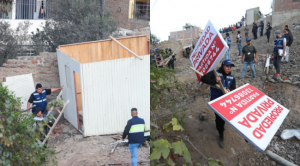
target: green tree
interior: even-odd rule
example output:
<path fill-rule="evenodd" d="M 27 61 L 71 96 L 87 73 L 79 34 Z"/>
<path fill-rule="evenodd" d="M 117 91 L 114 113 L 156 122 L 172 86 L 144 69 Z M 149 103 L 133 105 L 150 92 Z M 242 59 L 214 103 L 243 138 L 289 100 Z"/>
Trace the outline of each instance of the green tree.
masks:
<path fill-rule="evenodd" d="M 40 145 L 36 140 L 36 138 L 40 138 L 41 133 L 43 130 L 43 125 L 49 120 L 52 115 L 48 115 L 41 123 L 43 124 L 34 126 L 35 121 L 33 119 L 33 115 L 31 114 L 23 113 L 20 109 L 20 99 L 15 97 L 13 93 L 9 92 L 9 90 L 0 83 L 0 165 L 17 165 L 21 166 L 34 165 L 41 165 L 46 162 L 54 155 L 54 151 L 46 148 Z"/>
<path fill-rule="evenodd" d="M 12 8 L 12 4 L 13 0 L 0 0 L 0 12 L 5 13 L 7 16 L 8 12 L 10 12 Z"/>
<path fill-rule="evenodd" d="M 28 36 L 28 31 L 31 24 L 29 21 L 26 21 L 19 23 L 16 29 L 12 29 L 10 24 L 9 23 L 9 22 L 4 21 L 0 21 L 0 67 L 7 59 L 11 59 L 16 58 L 17 55 L 27 50 L 26 47 L 22 47 L 21 44 L 22 44 L 29 41 L 30 39 L 29 34 Z"/>
<path fill-rule="evenodd" d="M 118 22 L 113 19 L 111 13 L 107 10 L 101 11 L 101 5 L 99 0 L 51 0 L 48 4 L 49 18 L 43 26 L 43 31 L 37 30 L 37 33 L 32 33 L 33 35 L 32 40 L 38 45 L 45 45 L 45 44 L 50 46 L 48 51 L 56 51 L 56 49 L 59 45 L 91 41 L 106 39 L 115 31 L 117 30 Z"/>
<path fill-rule="evenodd" d="M 150 44 L 155 46 L 156 48 L 156 46 L 160 41 L 160 40 L 156 35 L 152 34 L 150 34 Z"/>

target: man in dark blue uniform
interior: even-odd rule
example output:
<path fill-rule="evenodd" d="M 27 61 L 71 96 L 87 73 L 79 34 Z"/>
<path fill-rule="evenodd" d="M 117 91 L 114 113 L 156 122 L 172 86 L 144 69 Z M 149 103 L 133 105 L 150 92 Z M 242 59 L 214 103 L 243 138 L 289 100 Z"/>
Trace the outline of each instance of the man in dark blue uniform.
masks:
<path fill-rule="evenodd" d="M 41 84 L 39 82 L 36 86 L 36 91 L 32 93 L 28 101 L 27 108 L 31 108 L 30 107 L 31 102 L 34 107 L 34 105 L 37 107 L 32 108 L 32 113 L 36 112 L 35 111 L 35 108 L 38 107 L 41 109 L 42 113 L 43 114 L 47 115 L 48 111 L 46 110 L 47 104 L 47 95 L 49 95 L 53 92 L 63 89 L 63 86 L 59 88 L 43 89 Z M 26 111 L 29 113 L 30 113 L 30 110 Z"/>
<path fill-rule="evenodd" d="M 137 166 L 137 156 L 138 148 L 144 143 L 144 139 L 145 123 L 143 119 L 138 117 L 137 109 L 132 107 L 131 112 L 132 119 L 128 120 L 127 124 L 123 133 L 122 140 L 124 141 L 125 138 L 128 134 L 128 139 L 129 147 L 131 154 L 132 166 Z"/>
<path fill-rule="evenodd" d="M 281 31 L 280 30 L 276 30 L 275 33 L 276 38 L 274 42 L 274 46 L 273 55 L 274 56 L 273 63 L 276 70 L 276 75 L 275 73 L 274 77 L 277 81 L 281 82 L 282 80 L 280 76 L 280 66 L 281 58 L 285 55 L 286 47 L 286 38 L 281 35 Z M 282 50 L 282 53 L 280 54 L 279 55 L 279 50 Z"/>
<path fill-rule="evenodd" d="M 204 75 L 201 79 L 202 82 L 210 85 L 211 93 L 211 97 L 210 99 L 211 101 L 223 95 L 223 92 L 215 86 L 215 85 L 221 81 L 224 87 L 228 92 L 233 90 L 236 89 L 236 83 L 235 79 L 233 75 L 231 75 L 231 67 L 234 67 L 234 64 L 229 60 L 224 60 L 222 63 L 221 67 L 217 70 L 217 72 L 219 76 L 215 78 L 213 71 L 211 71 Z M 224 127 L 225 121 L 215 113 L 215 117 L 216 127 L 219 133 L 219 137 L 218 142 L 219 145 L 222 149 L 224 146 Z"/>

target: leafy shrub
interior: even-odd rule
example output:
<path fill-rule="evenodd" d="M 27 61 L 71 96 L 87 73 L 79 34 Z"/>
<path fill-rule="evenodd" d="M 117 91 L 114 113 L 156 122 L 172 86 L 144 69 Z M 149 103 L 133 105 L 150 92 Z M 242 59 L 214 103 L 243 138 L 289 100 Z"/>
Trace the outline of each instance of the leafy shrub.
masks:
<path fill-rule="evenodd" d="M 0 83 L 0 138 L 0 165 L 18 165 L 22 166 L 33 165 L 40 165 L 48 161 L 50 157 L 54 156 L 54 151 L 46 148 L 40 145 L 35 139 L 40 137 L 40 133 L 43 132 L 43 128 L 38 126 L 34 127 L 33 115 L 22 112 L 20 108 L 20 99 L 15 97 L 13 93 L 9 92 L 9 90 Z M 50 117 L 43 119 L 42 126 L 51 118 Z M 55 161 L 52 162 L 56 163 Z"/>

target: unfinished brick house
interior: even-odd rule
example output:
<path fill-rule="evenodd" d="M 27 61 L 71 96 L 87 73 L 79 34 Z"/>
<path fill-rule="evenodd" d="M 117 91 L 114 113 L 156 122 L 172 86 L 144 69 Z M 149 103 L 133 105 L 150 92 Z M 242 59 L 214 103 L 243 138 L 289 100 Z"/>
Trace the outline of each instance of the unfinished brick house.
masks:
<path fill-rule="evenodd" d="M 272 4 L 273 9 L 272 18 L 272 26 L 276 26 L 291 18 L 295 16 L 300 16 L 300 0 L 273 0 L 273 6 Z M 300 19 L 299 20 L 300 22 Z"/>

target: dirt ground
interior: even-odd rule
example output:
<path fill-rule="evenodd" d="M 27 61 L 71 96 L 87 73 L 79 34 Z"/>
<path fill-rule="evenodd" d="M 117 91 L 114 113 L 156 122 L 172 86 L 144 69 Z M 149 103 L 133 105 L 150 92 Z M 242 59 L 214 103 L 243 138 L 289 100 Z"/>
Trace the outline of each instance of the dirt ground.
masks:
<path fill-rule="evenodd" d="M 52 136 L 51 136 L 48 142 L 48 147 L 56 151 L 56 155 L 58 163 L 58 166 L 83 166 L 106 165 L 131 165 L 131 156 L 130 151 L 127 144 L 119 144 L 116 149 L 114 153 L 110 155 L 110 153 L 113 148 L 116 141 L 113 137 L 115 135 L 97 136 L 85 137 L 72 126 L 68 121 L 63 118 L 62 117 L 58 125 L 63 131 Z M 138 151 L 138 161 L 145 161 L 138 164 L 141 165 L 150 165 L 149 161 L 150 159 L 150 147 L 142 146 Z M 53 164 L 51 163 L 47 166 L 52 166 Z"/>
<path fill-rule="evenodd" d="M 167 134 L 174 135 L 189 136 L 189 139 L 195 146 L 199 150 L 207 157 L 221 160 L 224 165 L 229 166 L 269 165 L 274 166 L 279 165 L 267 157 L 265 153 L 261 153 L 257 150 L 232 128 L 226 123 L 225 138 L 225 146 L 222 150 L 218 145 L 217 141 L 218 137 L 218 133 L 215 126 L 215 117 L 214 113 L 207 105 L 210 99 L 210 90 L 208 85 L 198 85 L 195 73 L 190 69 L 191 63 L 189 59 L 183 58 L 177 58 L 175 65 L 176 76 L 180 81 L 184 83 L 186 92 L 188 99 L 181 107 L 189 109 L 185 113 L 187 117 L 183 120 L 187 123 L 185 132 L 171 132 Z M 300 42 L 299 28 L 295 28 L 299 25 L 292 26 L 293 21 L 282 23 L 289 24 L 292 30 L 294 37 L 294 42 L 290 52 L 290 62 L 281 64 L 281 68 L 282 72 L 281 77 L 285 77 L 286 83 L 282 83 L 275 81 L 273 82 L 267 79 L 275 73 L 275 69 L 271 66 L 269 76 L 263 70 L 265 62 L 265 57 L 259 57 L 258 61 L 255 65 L 257 78 L 253 79 L 250 68 L 248 68 L 243 80 L 237 81 L 237 88 L 247 83 L 255 87 L 281 104 L 290 110 L 288 115 L 270 143 L 267 149 L 293 163 L 299 165 L 300 163 L 300 141 L 295 138 L 287 140 L 281 140 L 280 135 L 284 129 L 300 129 L 300 81 L 299 73 L 300 63 L 300 54 L 299 50 Z M 238 53 L 237 45 L 234 42 L 231 49 L 231 60 L 237 66 L 232 68 L 232 74 L 237 78 L 240 76 L 242 67 L 241 58 L 237 57 Z M 273 44 L 266 44 L 266 35 L 256 40 L 252 40 L 252 43 L 256 48 L 259 54 L 272 54 Z M 197 163 L 204 164 L 205 160 L 201 156 L 189 143 L 185 142 L 191 154 L 193 164 Z M 204 112 L 207 114 L 207 120 L 203 121 L 199 121 L 199 115 Z M 178 157 L 174 162 L 178 165 L 185 163 L 183 158 Z M 163 124 L 171 119 L 164 115 L 166 119 L 158 121 L 159 124 Z M 242 46 L 247 44 L 243 38 Z M 164 112 L 163 115 L 170 114 L 170 112 Z M 272 36 L 270 41 L 275 41 Z M 171 140 L 174 138 L 167 138 Z M 233 42 L 236 40 L 232 39 Z"/>

